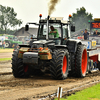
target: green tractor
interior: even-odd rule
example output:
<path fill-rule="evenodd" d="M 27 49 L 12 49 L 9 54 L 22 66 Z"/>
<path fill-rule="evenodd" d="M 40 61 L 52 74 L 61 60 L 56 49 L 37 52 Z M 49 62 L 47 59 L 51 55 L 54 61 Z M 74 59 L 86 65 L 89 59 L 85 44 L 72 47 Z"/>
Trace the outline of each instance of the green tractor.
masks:
<path fill-rule="evenodd" d="M 13 35 L 5 35 L 5 47 L 8 48 L 15 48 L 17 45 L 22 44 L 22 41 L 19 41 L 17 37 Z"/>

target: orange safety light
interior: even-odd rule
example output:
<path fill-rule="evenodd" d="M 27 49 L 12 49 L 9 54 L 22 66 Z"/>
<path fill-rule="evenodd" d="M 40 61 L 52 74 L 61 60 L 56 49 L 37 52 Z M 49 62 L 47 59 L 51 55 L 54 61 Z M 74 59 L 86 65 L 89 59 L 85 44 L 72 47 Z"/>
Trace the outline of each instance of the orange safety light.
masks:
<path fill-rule="evenodd" d="M 39 17 L 42 17 L 42 14 L 40 14 Z"/>
<path fill-rule="evenodd" d="M 69 16 L 70 19 L 72 17 L 70 13 Z"/>

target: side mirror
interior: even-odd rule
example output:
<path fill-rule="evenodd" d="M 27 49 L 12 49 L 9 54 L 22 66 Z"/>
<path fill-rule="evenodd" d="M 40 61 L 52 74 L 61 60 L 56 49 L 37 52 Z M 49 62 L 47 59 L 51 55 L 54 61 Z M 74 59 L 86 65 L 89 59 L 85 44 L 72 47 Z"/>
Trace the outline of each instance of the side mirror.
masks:
<path fill-rule="evenodd" d="M 74 32 L 75 32 L 75 26 L 71 26 L 71 31 Z"/>
<path fill-rule="evenodd" d="M 28 31 L 29 29 L 29 25 L 25 25 L 25 31 Z"/>

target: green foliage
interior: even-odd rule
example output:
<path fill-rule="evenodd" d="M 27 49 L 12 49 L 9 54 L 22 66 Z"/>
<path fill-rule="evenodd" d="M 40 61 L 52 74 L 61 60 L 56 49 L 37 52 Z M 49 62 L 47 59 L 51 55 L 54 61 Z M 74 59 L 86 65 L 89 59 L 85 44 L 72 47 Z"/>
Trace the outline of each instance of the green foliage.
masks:
<path fill-rule="evenodd" d="M 3 36 L 3 34 L 0 34 L 0 36 Z"/>
<path fill-rule="evenodd" d="M 86 12 L 86 9 L 83 7 L 79 8 L 81 9 L 77 9 L 77 12 L 72 14 L 72 21 L 76 23 L 75 24 L 76 30 L 85 29 L 89 29 L 90 27 L 89 22 L 88 24 L 88 20 L 92 21 L 92 19 L 93 15 L 90 13 Z"/>
<path fill-rule="evenodd" d="M 7 29 L 6 31 L 6 35 L 7 34 L 13 35 L 16 31 L 17 30 L 13 30 Z M 1 29 L 0 30 L 0 36 L 2 36 L 5 32 L 5 30 Z"/>
<path fill-rule="evenodd" d="M 7 30 L 9 27 L 14 27 L 18 25 L 20 26 L 22 23 L 22 21 L 16 18 L 17 14 L 16 12 L 15 14 L 14 8 L 8 7 L 7 7 L 0 5 L 0 18 L 1 30 L 5 30 L 5 35 Z"/>
<path fill-rule="evenodd" d="M 59 100 L 67 100 L 65 99 L 70 100 L 100 100 L 100 84 L 98 84 L 94 86 L 83 90 L 79 92 L 76 92 L 76 93 L 72 95 L 67 97 L 66 95 L 66 98 L 62 98 Z M 56 98 L 55 100 L 57 100 Z"/>

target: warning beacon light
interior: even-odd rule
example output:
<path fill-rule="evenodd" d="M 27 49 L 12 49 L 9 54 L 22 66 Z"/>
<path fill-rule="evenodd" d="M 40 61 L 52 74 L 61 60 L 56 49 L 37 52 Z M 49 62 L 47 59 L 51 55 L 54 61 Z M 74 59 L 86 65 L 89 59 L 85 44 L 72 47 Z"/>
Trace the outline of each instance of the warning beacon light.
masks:
<path fill-rule="evenodd" d="M 72 21 L 72 17 L 70 13 L 69 16 L 69 21 Z"/>
<path fill-rule="evenodd" d="M 69 16 L 70 19 L 72 17 L 70 13 Z"/>
<path fill-rule="evenodd" d="M 42 17 L 42 14 L 40 14 L 39 17 Z"/>
<path fill-rule="evenodd" d="M 42 14 L 39 15 L 41 21 Z"/>

